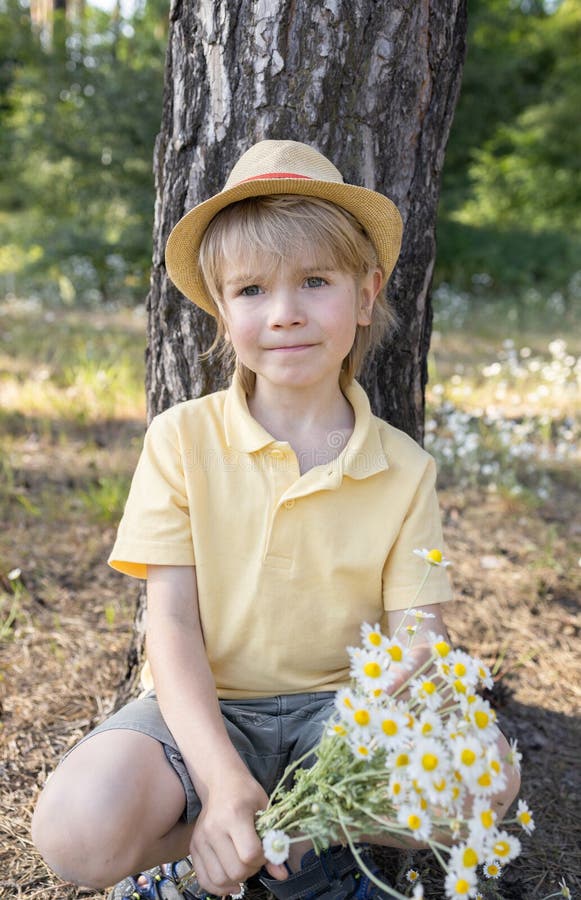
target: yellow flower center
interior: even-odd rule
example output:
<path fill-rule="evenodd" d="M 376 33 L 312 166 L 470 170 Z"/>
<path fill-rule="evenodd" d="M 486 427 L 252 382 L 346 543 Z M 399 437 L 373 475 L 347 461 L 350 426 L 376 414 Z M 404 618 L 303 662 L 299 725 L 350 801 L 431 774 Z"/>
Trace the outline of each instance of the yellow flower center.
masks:
<path fill-rule="evenodd" d="M 470 889 L 469 883 L 464 879 L 460 878 L 456 883 L 455 888 L 456 893 L 462 895 L 468 894 Z"/>
<path fill-rule="evenodd" d="M 382 690 L 378 688 L 373 690 L 372 695 L 376 698 L 381 696 L 383 692 Z"/>
<path fill-rule="evenodd" d="M 419 816 L 415 814 L 411 814 L 408 818 L 408 825 L 411 830 L 418 830 L 421 826 L 421 820 Z"/>
<path fill-rule="evenodd" d="M 365 675 L 371 678 L 376 678 L 381 675 L 382 671 L 380 664 L 376 662 L 369 662 L 364 665 L 363 670 Z"/>
<path fill-rule="evenodd" d="M 384 733 L 388 736 L 394 736 L 398 733 L 398 728 L 397 721 L 387 719 L 382 722 L 382 729 Z"/>
<path fill-rule="evenodd" d="M 450 651 L 450 646 L 447 642 L 443 641 L 439 641 L 433 646 L 439 656 L 442 658 L 446 657 Z"/>
<path fill-rule="evenodd" d="M 398 782 L 394 782 L 392 786 L 392 793 L 394 796 L 398 796 L 400 794 L 401 790 L 401 784 Z"/>
<path fill-rule="evenodd" d="M 368 639 L 371 644 L 375 646 L 380 646 L 381 642 L 381 634 L 374 632 L 369 632 Z"/>
<path fill-rule="evenodd" d="M 472 750 L 466 747 L 461 754 L 461 760 L 463 764 L 469 766 L 475 763 L 476 757 L 476 753 Z"/>
<path fill-rule="evenodd" d="M 425 753 L 422 758 L 422 765 L 425 771 L 432 771 L 437 768 L 438 764 L 438 758 L 435 754 L 431 753 Z"/>
<path fill-rule="evenodd" d="M 422 683 L 422 690 L 425 694 L 432 695 L 436 692 L 436 686 L 433 681 L 427 680 Z"/>
<path fill-rule="evenodd" d="M 496 760 L 491 760 L 490 764 L 490 768 L 498 775 L 501 771 L 501 767 L 500 763 Z"/>
<path fill-rule="evenodd" d="M 361 756 L 366 756 L 370 753 L 369 752 L 368 748 L 362 745 L 358 747 L 358 751 Z"/>
<path fill-rule="evenodd" d="M 466 687 L 461 680 L 456 680 L 453 686 L 457 693 L 462 693 L 462 694 L 466 693 Z"/>
<path fill-rule="evenodd" d="M 354 718 L 357 724 L 361 726 L 367 726 L 370 721 L 370 715 L 368 711 L 363 709 L 355 711 Z"/>
<path fill-rule="evenodd" d="M 426 559 L 433 564 L 438 564 L 442 562 L 443 556 L 442 552 L 437 549 L 433 549 L 428 552 Z"/>
<path fill-rule="evenodd" d="M 478 779 L 478 784 L 482 787 L 489 787 L 491 783 L 491 777 L 489 772 L 484 772 Z"/>
<path fill-rule="evenodd" d="M 479 859 L 477 854 L 473 848 L 467 847 L 463 854 L 463 863 L 465 867 L 470 868 L 475 867 L 478 863 Z"/>
<path fill-rule="evenodd" d="M 502 858 L 506 856 L 510 853 L 510 847 L 508 842 L 502 840 L 495 843 L 494 848 L 494 854 Z"/>
<path fill-rule="evenodd" d="M 454 674 L 459 677 L 465 676 L 467 671 L 466 666 L 461 662 L 457 662 L 454 666 Z"/>
<path fill-rule="evenodd" d="M 349 697 L 345 697 L 343 701 L 344 705 L 348 708 L 353 710 L 353 706 L 351 701 Z"/>
<path fill-rule="evenodd" d="M 434 788 L 439 792 L 443 791 L 445 789 L 446 785 L 446 780 L 447 779 L 443 778 L 442 779 L 433 783 Z"/>
<path fill-rule="evenodd" d="M 397 645 L 388 648 L 388 652 L 391 658 L 395 662 L 401 662 L 403 656 L 403 652 L 401 647 Z"/>
<path fill-rule="evenodd" d="M 409 763 L 409 756 L 405 753 L 400 753 L 396 759 L 395 763 L 396 767 L 406 767 Z"/>
<path fill-rule="evenodd" d="M 477 726 L 482 729 L 486 728 L 490 719 L 488 715 L 485 711 L 479 710 L 474 714 L 474 719 Z"/>
<path fill-rule="evenodd" d="M 480 816 L 482 824 L 486 829 L 491 828 L 494 824 L 495 818 L 493 813 L 490 809 L 482 812 Z"/>
<path fill-rule="evenodd" d="M 500 874 L 500 869 L 496 864 L 492 863 L 486 867 L 486 871 L 489 876 L 492 877 L 496 877 Z"/>
<path fill-rule="evenodd" d="M 344 726 L 340 725 L 341 724 L 337 724 L 333 726 L 333 731 L 334 729 L 335 733 L 342 736 L 346 734 L 347 732 Z"/>
<path fill-rule="evenodd" d="M 432 727 L 431 723 L 427 722 L 425 722 L 422 727 L 422 734 L 425 736 L 431 733 L 432 731 Z"/>
<path fill-rule="evenodd" d="M 517 817 L 520 823 L 524 825 L 529 825 L 532 821 L 532 815 L 527 811 L 523 811 Z"/>

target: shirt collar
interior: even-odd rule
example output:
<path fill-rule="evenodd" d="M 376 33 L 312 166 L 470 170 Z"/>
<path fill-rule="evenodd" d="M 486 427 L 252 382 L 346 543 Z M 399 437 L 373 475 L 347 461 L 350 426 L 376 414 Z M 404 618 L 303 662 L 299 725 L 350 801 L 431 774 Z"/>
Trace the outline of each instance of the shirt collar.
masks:
<path fill-rule="evenodd" d="M 344 388 L 344 394 L 354 410 L 355 422 L 353 432 L 347 444 L 339 456 L 329 464 L 337 473 L 339 480 L 345 475 L 354 479 L 362 479 L 387 469 L 389 465 L 382 442 L 377 420 L 372 413 L 366 391 L 354 380 Z M 229 446 L 239 451 L 249 453 L 257 452 L 276 441 L 270 433 L 253 418 L 248 408 L 246 394 L 237 374 L 235 373 L 231 385 L 226 394 L 224 413 L 225 437 Z"/>

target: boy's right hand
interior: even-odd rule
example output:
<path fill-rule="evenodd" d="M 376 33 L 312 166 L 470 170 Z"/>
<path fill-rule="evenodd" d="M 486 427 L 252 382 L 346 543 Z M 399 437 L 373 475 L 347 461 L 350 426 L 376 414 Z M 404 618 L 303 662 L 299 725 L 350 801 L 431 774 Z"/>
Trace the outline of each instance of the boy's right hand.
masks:
<path fill-rule="evenodd" d="M 201 887 L 210 893 L 220 896 L 239 893 L 241 884 L 266 864 L 261 841 L 255 829 L 255 815 L 258 810 L 266 808 L 268 796 L 262 787 L 246 770 L 235 773 L 222 771 L 216 781 L 209 785 L 204 793 L 202 810 L 195 824 L 190 845 L 193 866 Z M 284 866 L 267 863 L 266 867 L 271 876 L 280 880 L 289 876 Z"/>

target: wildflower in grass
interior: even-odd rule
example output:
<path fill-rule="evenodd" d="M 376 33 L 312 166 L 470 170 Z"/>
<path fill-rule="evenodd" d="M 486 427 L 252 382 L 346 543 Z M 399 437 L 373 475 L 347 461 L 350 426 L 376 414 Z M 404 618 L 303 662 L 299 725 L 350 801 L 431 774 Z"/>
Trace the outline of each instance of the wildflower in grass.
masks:
<path fill-rule="evenodd" d="M 15 568 L 8 572 L 7 576 L 8 580 L 13 581 L 17 580 L 21 575 L 22 573 L 20 568 Z"/>
<path fill-rule="evenodd" d="M 482 661 L 478 660 L 477 663 L 477 670 L 479 682 L 481 686 L 489 690 L 492 690 L 494 686 L 494 682 L 490 670 Z"/>
<path fill-rule="evenodd" d="M 467 869 L 463 869 L 459 871 L 450 871 L 445 880 L 445 884 L 446 896 L 451 900 L 466 900 L 470 897 L 473 897 L 476 884 L 476 875 L 474 870 Z"/>
<path fill-rule="evenodd" d="M 451 565 L 450 561 L 445 558 L 439 549 L 428 550 L 424 548 L 425 549 L 414 549 L 413 553 L 423 559 L 429 566 L 447 567 Z"/>
<path fill-rule="evenodd" d="M 282 864 L 288 857 L 290 842 L 290 838 L 281 830 L 273 829 L 266 832 L 262 840 L 263 848 L 266 859 L 273 864 Z"/>
<path fill-rule="evenodd" d="M 406 879 L 412 884 L 417 882 L 420 876 L 416 869 L 410 868 L 406 874 Z"/>
<path fill-rule="evenodd" d="M 531 834 L 535 828 L 535 824 L 533 819 L 533 815 L 527 803 L 521 799 L 518 802 L 516 814 L 516 819 L 527 834 Z"/>
<path fill-rule="evenodd" d="M 568 900 L 572 897 L 570 890 L 567 885 L 563 878 L 559 883 L 560 895 Z"/>

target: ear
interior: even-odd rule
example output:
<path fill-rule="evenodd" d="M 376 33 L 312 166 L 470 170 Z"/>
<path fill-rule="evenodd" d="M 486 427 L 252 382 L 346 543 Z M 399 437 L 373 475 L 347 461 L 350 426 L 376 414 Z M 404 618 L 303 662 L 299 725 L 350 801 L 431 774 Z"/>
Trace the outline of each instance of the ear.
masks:
<path fill-rule="evenodd" d="M 361 281 L 359 288 L 359 306 L 357 324 L 363 326 L 367 326 L 371 325 L 373 307 L 377 296 L 382 286 L 383 276 L 380 269 L 376 268 L 367 273 Z"/>

